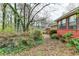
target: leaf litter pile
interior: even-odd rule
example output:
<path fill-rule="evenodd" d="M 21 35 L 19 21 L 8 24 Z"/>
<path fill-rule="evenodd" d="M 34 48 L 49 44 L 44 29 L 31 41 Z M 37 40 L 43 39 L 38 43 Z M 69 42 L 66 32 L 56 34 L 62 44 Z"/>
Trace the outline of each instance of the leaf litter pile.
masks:
<path fill-rule="evenodd" d="M 58 40 L 51 40 L 49 36 L 50 35 L 44 35 L 44 43 L 36 47 L 34 47 L 28 51 L 26 50 L 23 51 L 19 53 L 15 54 L 15 56 L 19 56 L 17 55 L 24 56 L 70 56 L 79 55 L 79 54 L 75 53 L 75 51 L 71 48 L 66 47 L 66 45 L 60 41 Z"/>

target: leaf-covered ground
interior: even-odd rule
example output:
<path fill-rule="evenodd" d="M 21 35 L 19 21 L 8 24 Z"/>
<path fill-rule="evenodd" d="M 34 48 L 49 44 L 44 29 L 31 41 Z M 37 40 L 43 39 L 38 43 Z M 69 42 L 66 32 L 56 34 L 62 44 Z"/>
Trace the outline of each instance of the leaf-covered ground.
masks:
<path fill-rule="evenodd" d="M 77 55 L 79 54 L 75 53 L 75 51 L 71 48 L 66 47 L 65 44 L 58 40 L 51 40 L 49 36 L 50 35 L 44 35 L 44 43 L 43 44 L 36 47 L 34 47 L 28 51 L 26 51 L 26 50 L 19 53 L 15 54 L 15 56 L 19 56 L 17 55 L 22 56 L 68 56 Z"/>

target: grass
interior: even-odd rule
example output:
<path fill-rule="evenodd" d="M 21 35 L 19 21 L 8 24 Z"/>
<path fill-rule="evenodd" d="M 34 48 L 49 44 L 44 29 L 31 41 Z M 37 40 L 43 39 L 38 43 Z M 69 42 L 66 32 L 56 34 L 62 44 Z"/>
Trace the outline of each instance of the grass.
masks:
<path fill-rule="evenodd" d="M 10 33 L 14 32 L 14 28 L 10 26 L 5 28 L 3 31 L 1 25 L 0 27 L 0 32 L 6 32 Z"/>

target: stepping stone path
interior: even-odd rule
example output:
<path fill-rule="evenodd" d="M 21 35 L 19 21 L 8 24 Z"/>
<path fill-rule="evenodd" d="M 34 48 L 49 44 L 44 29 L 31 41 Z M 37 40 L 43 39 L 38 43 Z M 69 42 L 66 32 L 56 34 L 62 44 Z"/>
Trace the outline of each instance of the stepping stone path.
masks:
<path fill-rule="evenodd" d="M 23 51 L 20 53 L 14 54 L 18 56 L 18 55 L 21 56 L 70 56 L 79 55 L 75 53 L 73 49 L 66 47 L 64 43 L 63 43 L 59 40 L 52 40 L 49 35 L 45 35 L 47 34 L 43 35 L 44 37 L 44 44 L 42 44 L 29 50 L 30 51 Z"/>

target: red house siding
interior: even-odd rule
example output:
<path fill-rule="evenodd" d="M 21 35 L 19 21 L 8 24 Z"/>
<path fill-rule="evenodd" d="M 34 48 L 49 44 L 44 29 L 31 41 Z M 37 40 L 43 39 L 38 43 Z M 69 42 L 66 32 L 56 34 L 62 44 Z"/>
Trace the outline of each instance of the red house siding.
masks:
<path fill-rule="evenodd" d="M 66 18 L 66 29 L 57 29 L 57 33 L 59 36 L 63 36 L 65 34 L 69 32 L 72 32 L 73 34 L 72 38 L 73 37 L 74 38 L 79 38 L 79 29 L 77 29 L 78 26 L 79 28 L 79 20 L 78 22 L 79 18 L 77 16 L 76 18 L 77 22 L 76 20 L 76 29 L 68 29 L 68 18 Z M 58 23 L 59 22 L 63 20 L 59 20 L 58 22 L 57 20 L 57 25 Z"/>
<path fill-rule="evenodd" d="M 75 38 L 79 38 L 79 30 L 69 30 L 65 29 L 61 30 L 63 29 L 58 29 L 57 32 L 57 34 L 62 36 L 67 33 L 70 32 L 74 33 L 73 34 L 73 36 L 71 37 Z"/>
<path fill-rule="evenodd" d="M 57 21 L 57 26 L 60 21 L 62 21 L 63 19 L 66 19 L 66 28 L 63 29 L 62 28 L 57 28 L 57 33 L 58 35 L 62 35 L 63 36 L 65 34 L 69 32 L 72 32 L 73 33 L 73 36 L 72 37 L 74 37 L 74 38 L 79 38 L 79 7 L 78 7 L 68 12 L 68 13 L 65 14 L 56 20 Z M 75 29 L 72 28 L 69 28 L 69 24 L 72 24 L 68 22 L 69 18 L 74 15 L 76 15 L 76 26 Z M 70 19 L 71 20 L 71 19 Z M 69 23 L 69 24 L 68 23 Z M 73 23 L 72 23 L 73 24 Z"/>

